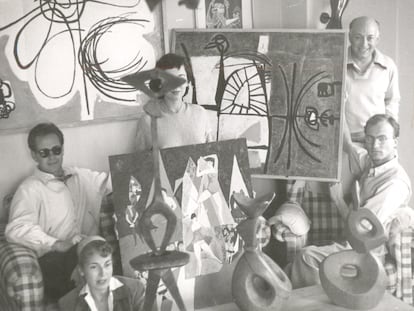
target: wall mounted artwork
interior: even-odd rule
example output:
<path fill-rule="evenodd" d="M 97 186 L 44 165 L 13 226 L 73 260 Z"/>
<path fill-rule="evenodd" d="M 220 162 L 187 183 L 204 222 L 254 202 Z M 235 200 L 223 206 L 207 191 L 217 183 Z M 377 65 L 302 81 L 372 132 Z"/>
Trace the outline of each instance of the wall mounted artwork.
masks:
<path fill-rule="evenodd" d="M 154 67 L 156 59 L 164 53 L 163 23 L 161 5 L 151 12 L 144 0 L 64 1 L 44 1 L 2 0 L 0 6 L 0 131 L 30 128 L 40 121 L 49 120 L 61 125 L 72 125 L 80 122 L 125 119 L 136 117 L 142 102 L 146 101 L 147 97 L 119 79 L 125 75 Z"/>
<path fill-rule="evenodd" d="M 195 11 L 196 28 L 218 29 L 229 28 L 227 29 L 248 28 L 252 28 L 252 15 L 251 0 L 201 0 L 198 7 Z"/>
<path fill-rule="evenodd" d="M 160 176 L 165 200 L 174 211 L 178 219 L 177 227 L 169 248 L 189 252 L 191 262 L 175 271 L 177 282 L 188 310 L 192 310 L 218 304 L 223 304 L 231 301 L 231 274 L 235 262 L 242 251 L 241 240 L 235 228 L 245 217 L 234 201 L 232 194 L 237 191 L 252 196 L 246 139 L 238 139 L 212 143 L 164 149 L 160 151 Z M 141 238 L 136 228 L 140 216 L 152 201 L 154 189 L 153 181 L 153 163 L 150 151 L 138 153 L 110 156 L 109 158 L 114 194 L 114 202 L 121 253 L 123 273 L 128 276 L 140 276 L 144 271 L 134 271 L 128 263 L 131 259 L 150 250 Z M 164 232 L 165 220 L 161 217 L 152 220 L 154 227 L 154 239 L 159 242 Z"/>
<path fill-rule="evenodd" d="M 339 30 L 319 31 L 235 30 L 178 30 L 173 33 L 173 47 L 176 53 L 183 55 L 189 60 L 192 70 L 193 100 L 215 114 L 217 129 L 217 137 L 221 139 L 246 138 L 249 151 L 249 159 L 253 174 L 273 178 L 298 179 L 302 178 L 325 181 L 337 181 L 339 177 L 342 142 L 343 81 L 345 77 L 346 47 L 346 32 Z"/>

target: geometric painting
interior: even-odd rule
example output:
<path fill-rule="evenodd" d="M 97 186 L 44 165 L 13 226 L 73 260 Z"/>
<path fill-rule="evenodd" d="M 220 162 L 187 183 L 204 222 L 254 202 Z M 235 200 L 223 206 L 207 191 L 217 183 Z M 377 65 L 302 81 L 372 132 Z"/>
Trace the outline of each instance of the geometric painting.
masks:
<path fill-rule="evenodd" d="M 155 60 L 164 53 L 161 5 L 151 12 L 144 0 L 62 1 L 44 1 L 2 0 L 0 6 L 0 130 L 12 130 L 29 128 L 41 121 L 48 120 L 61 125 L 71 125 L 83 122 L 136 118 L 142 104 L 149 98 L 120 79 L 126 75 L 155 67 Z"/>
<path fill-rule="evenodd" d="M 175 213 L 178 220 L 176 229 L 168 249 L 175 249 L 187 252 L 190 257 L 189 263 L 176 271 L 179 287 L 189 309 L 205 307 L 211 304 L 206 298 L 206 288 L 215 282 L 231 282 L 230 272 L 242 251 L 242 242 L 236 230 L 237 224 L 244 219 L 244 215 L 233 200 L 233 193 L 240 192 L 252 196 L 246 139 L 238 139 L 211 143 L 162 149 L 160 153 L 160 173 L 162 192 L 165 201 Z M 109 160 L 113 186 L 113 196 L 121 254 L 123 273 L 128 276 L 138 276 L 144 271 L 134 271 L 128 262 L 133 258 L 150 250 L 141 238 L 136 227 L 143 212 L 152 201 L 154 193 L 152 155 L 150 151 L 110 156 Z M 162 217 L 152 220 L 154 225 L 153 234 L 155 240 L 159 242 L 164 233 L 165 221 Z M 223 292 L 227 296 L 221 298 L 219 294 L 215 304 L 228 302 L 231 296 L 228 290 Z"/>
<path fill-rule="evenodd" d="M 176 53 L 185 56 L 191 65 L 192 99 L 212 112 L 215 116 L 216 133 L 219 140 L 243 137 L 247 139 L 250 165 L 253 173 L 268 177 L 288 179 L 311 179 L 325 181 L 335 181 L 339 179 L 342 142 L 342 120 L 345 65 L 346 57 L 346 32 L 337 30 L 311 31 L 245 30 L 190 30 L 180 29 L 174 31 L 172 45 Z"/>

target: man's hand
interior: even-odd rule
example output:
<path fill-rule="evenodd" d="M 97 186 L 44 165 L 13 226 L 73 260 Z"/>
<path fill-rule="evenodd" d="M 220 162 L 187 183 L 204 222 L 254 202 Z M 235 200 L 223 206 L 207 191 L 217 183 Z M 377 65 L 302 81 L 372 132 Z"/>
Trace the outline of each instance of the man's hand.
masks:
<path fill-rule="evenodd" d="M 63 252 L 65 252 L 71 248 L 74 244 L 72 243 L 72 239 L 68 239 L 70 240 L 57 240 L 52 246 L 52 251 Z"/>
<path fill-rule="evenodd" d="M 337 207 L 340 214 L 343 219 L 346 220 L 348 216 L 350 209 L 346 203 L 345 204 L 343 192 L 342 185 L 341 183 L 331 183 L 329 189 L 331 198 Z"/>
<path fill-rule="evenodd" d="M 352 144 L 352 140 L 350 130 L 349 128 L 346 120 L 344 120 L 343 123 L 343 150 L 347 153 L 349 154 L 351 152 Z"/>
<path fill-rule="evenodd" d="M 86 237 L 86 235 L 81 234 L 77 234 L 71 238 L 71 241 L 73 245 L 78 244 L 82 239 Z"/>

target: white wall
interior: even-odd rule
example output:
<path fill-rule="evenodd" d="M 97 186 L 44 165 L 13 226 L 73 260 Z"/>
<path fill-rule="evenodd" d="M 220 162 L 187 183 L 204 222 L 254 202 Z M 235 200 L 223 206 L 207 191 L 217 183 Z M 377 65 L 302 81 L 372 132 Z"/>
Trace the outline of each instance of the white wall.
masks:
<path fill-rule="evenodd" d="M 354 16 L 369 15 L 379 20 L 381 24 L 381 41 L 379 48 L 395 60 L 400 70 L 400 85 L 402 96 L 402 100 L 400 112 L 401 134 L 399 149 L 400 158 L 410 177 L 414 182 L 414 166 L 410 160 L 414 155 L 414 145 L 412 141 L 414 122 L 414 43 L 412 37 L 414 30 L 414 20 L 412 16 L 414 9 L 414 1 L 400 0 L 366 0 L 362 1 L 350 1 L 343 18 L 343 24 L 345 29 Z M 135 120 L 114 122 L 63 129 L 66 139 L 65 163 L 88 167 L 99 170 L 108 170 L 108 155 L 131 152 L 133 137 L 136 129 Z M 322 10 L 329 8 L 329 0 L 252 0 L 253 12 L 253 24 L 255 28 L 315 28 L 319 27 L 319 16 Z M 0 198 L 12 191 L 23 178 L 31 172 L 33 165 L 26 143 L 27 132 L 22 133 L 6 134 L 0 133 Z M 194 16 L 193 12 L 177 5 L 178 0 L 164 0 L 164 7 L 166 8 L 165 21 L 167 28 L 177 27 L 182 28 L 194 26 Z M 254 188 L 259 194 L 274 190 L 274 184 L 271 180 L 253 180 Z"/>

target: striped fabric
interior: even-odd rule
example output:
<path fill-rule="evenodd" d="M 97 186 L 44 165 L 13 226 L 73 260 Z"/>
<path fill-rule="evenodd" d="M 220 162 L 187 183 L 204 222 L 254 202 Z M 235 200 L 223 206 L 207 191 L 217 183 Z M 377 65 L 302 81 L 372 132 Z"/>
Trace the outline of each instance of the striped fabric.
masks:
<path fill-rule="evenodd" d="M 13 243 L 9 243 L 3 238 L 0 244 L 0 291 L 8 294 L 1 297 L 1 306 L 6 306 L 12 310 L 43 310 L 43 281 L 40 269 L 35 252 L 25 247 Z"/>
<path fill-rule="evenodd" d="M 297 202 L 303 209 L 311 221 L 311 225 L 307 239 L 308 244 L 321 246 L 329 244 L 333 241 L 341 241 L 345 240 L 343 228 L 343 222 L 328 193 L 315 193 L 310 190 L 306 189 L 306 181 L 289 181 L 287 184 L 287 201 Z"/>
<path fill-rule="evenodd" d="M 414 304 L 413 295 L 413 265 L 412 254 L 414 238 L 414 231 L 411 229 L 405 229 L 399 233 L 399 237 L 397 238 L 394 250 L 395 256 L 395 264 L 397 272 L 396 292 L 395 295 L 403 301 L 412 305 Z"/>
<path fill-rule="evenodd" d="M 286 242 L 287 246 L 287 261 L 291 262 L 296 254 L 306 245 L 325 245 L 337 241 L 344 240 L 343 222 L 328 194 L 322 193 L 313 193 L 305 188 L 306 181 L 289 181 L 287 184 L 287 200 L 299 203 L 311 221 L 311 228 L 306 236 L 298 236 L 292 233 L 287 227 L 280 224 L 272 228 L 273 235 L 278 241 Z M 392 250 L 388 250 L 384 266 L 388 279 L 387 291 L 394 294 L 395 296 L 412 305 L 414 304 L 413 295 L 413 288 L 414 284 L 413 275 L 412 248 L 414 247 L 414 229 L 405 229 L 398 236 Z M 394 258 L 390 254 L 395 254 Z"/>
<path fill-rule="evenodd" d="M 308 236 L 307 234 L 300 236 L 293 234 L 288 227 L 280 223 L 276 223 L 273 227 L 272 231 L 273 235 L 277 240 L 282 242 L 286 242 L 287 246 L 286 253 L 286 258 L 287 262 L 292 262 L 298 251 L 302 248 L 307 245 L 308 245 L 307 240 Z"/>
<path fill-rule="evenodd" d="M 4 233 L 5 224 L 0 224 L 0 310 L 5 311 L 31 311 L 44 310 L 43 280 L 40 268 L 35 252 L 23 246 L 5 241 Z M 114 232 L 114 225 L 112 201 L 110 200 L 103 200 L 100 216 L 100 224 L 101 234 L 107 239 L 117 252 L 119 247 Z M 114 258 L 118 257 L 115 254 Z"/>

